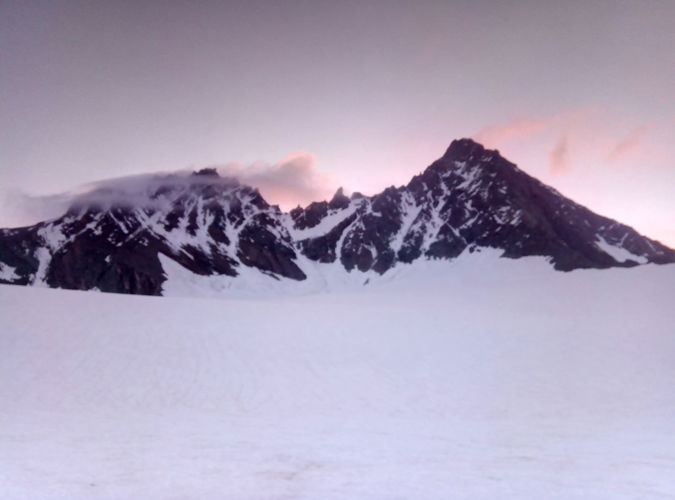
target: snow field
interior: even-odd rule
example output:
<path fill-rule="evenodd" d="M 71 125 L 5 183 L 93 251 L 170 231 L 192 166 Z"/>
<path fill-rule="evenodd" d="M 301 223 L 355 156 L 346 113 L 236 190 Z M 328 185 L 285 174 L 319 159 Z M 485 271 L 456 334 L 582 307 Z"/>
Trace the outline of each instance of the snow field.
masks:
<path fill-rule="evenodd" d="M 448 262 L 425 262 L 401 268 L 373 283 L 293 297 L 272 295 L 262 299 L 157 298 L 4 286 L 0 290 L 0 489 L 4 499 L 124 499 L 561 498 L 667 498 L 675 496 L 675 311 L 672 307 L 675 265 L 559 273 L 538 259 L 505 260 L 479 255 Z"/>

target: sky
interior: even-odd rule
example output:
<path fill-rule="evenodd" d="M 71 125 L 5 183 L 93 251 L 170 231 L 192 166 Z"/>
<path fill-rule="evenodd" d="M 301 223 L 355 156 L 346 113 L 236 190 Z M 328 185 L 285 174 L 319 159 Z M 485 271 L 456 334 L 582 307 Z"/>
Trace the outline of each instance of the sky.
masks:
<path fill-rule="evenodd" d="M 647 235 L 675 247 L 675 18 L 675 1 L 437 1 L 230 1 L 1 1 L 0 6 L 0 226 L 27 224 L 49 215 L 80 186 L 107 178 L 217 166 L 258 184 L 264 196 L 286 208 L 330 197 L 338 186 L 372 195 L 390 185 L 402 185 L 441 155 L 454 138 L 471 137 L 498 150 L 522 169 L 597 212 L 627 223 Z"/>

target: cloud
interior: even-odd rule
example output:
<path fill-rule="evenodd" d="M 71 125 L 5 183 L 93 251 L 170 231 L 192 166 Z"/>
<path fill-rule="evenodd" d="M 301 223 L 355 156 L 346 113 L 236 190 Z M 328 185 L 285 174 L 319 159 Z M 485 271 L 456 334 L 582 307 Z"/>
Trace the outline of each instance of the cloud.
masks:
<path fill-rule="evenodd" d="M 568 171 L 570 167 L 569 162 L 569 148 L 567 136 L 561 136 L 558 141 L 548 155 L 550 171 L 555 174 L 563 173 Z"/>
<path fill-rule="evenodd" d="M 236 177 L 240 182 L 258 188 L 266 199 L 271 203 L 279 204 L 284 208 L 291 208 L 299 204 L 305 205 L 311 202 L 328 198 L 336 188 L 338 184 L 332 176 L 317 170 L 315 166 L 316 162 L 315 156 L 305 151 L 295 151 L 274 164 L 268 164 L 259 162 L 252 165 L 246 166 L 237 163 L 215 166 L 220 174 L 224 176 Z"/>
<path fill-rule="evenodd" d="M 259 162 L 247 166 L 236 163 L 208 167 L 216 169 L 220 176 L 194 176 L 190 170 L 167 173 L 144 174 L 105 180 L 81 186 L 69 192 L 43 196 L 35 196 L 18 190 L 0 189 L 0 227 L 21 227 L 61 216 L 72 206 L 95 206 L 101 208 L 116 206 L 140 206 L 150 208 L 160 208 L 167 200 L 161 193 L 168 189 L 181 191 L 195 184 L 231 185 L 233 180 L 257 188 L 269 203 L 278 204 L 284 209 L 289 209 L 299 204 L 305 205 L 311 202 L 329 198 L 337 185 L 332 176 L 318 171 L 315 167 L 316 160 L 312 154 L 297 150 L 276 163 Z"/>
<path fill-rule="evenodd" d="M 651 126 L 639 126 L 630 131 L 628 134 L 615 144 L 605 159 L 606 164 L 614 163 L 620 160 L 633 150 L 639 146 L 645 134 L 653 127 Z"/>
<path fill-rule="evenodd" d="M 498 147 L 509 141 L 520 140 L 528 138 L 535 134 L 543 131 L 550 127 L 553 122 L 553 118 L 521 118 L 503 123 L 488 125 L 477 132 L 474 137 L 477 141 L 489 147 Z"/>
<path fill-rule="evenodd" d="M 0 192 L 0 227 L 20 227 L 30 225 L 45 220 L 57 217 L 65 212 L 73 201 L 73 195 L 64 193 L 55 195 L 35 196 L 26 193 L 16 189 L 2 189 Z"/>
<path fill-rule="evenodd" d="M 472 136 L 477 140 L 489 147 L 502 147 L 510 143 L 525 141 L 538 140 L 543 136 L 554 134 L 562 130 L 568 130 L 578 128 L 581 124 L 588 123 L 598 115 L 599 110 L 594 107 L 578 107 L 559 113 L 546 116 L 523 117 L 485 126 Z"/>

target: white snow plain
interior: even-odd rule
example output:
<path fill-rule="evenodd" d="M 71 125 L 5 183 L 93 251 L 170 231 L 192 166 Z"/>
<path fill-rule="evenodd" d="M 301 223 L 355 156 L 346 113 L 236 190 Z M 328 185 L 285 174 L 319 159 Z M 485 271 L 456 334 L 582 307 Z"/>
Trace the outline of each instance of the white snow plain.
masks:
<path fill-rule="evenodd" d="M 602 499 L 675 498 L 675 265 L 559 273 L 541 259 L 499 260 L 488 255 L 398 267 L 388 278 L 328 292 L 262 298 L 156 298 L 0 285 L 0 497 L 6 500 L 31 499 L 202 499 Z"/>

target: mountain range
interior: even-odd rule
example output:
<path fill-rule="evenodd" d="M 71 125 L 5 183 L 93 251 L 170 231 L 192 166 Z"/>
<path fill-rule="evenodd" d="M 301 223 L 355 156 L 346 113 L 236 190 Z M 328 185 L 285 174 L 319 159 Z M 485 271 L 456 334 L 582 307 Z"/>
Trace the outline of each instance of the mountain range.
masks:
<path fill-rule="evenodd" d="M 0 230 L 0 283 L 139 294 L 161 295 L 167 276 L 163 263 L 166 257 L 196 275 L 246 279 L 242 271 L 248 268 L 278 279 L 302 281 L 308 277 L 307 261 L 341 267 L 349 273 L 386 273 L 396 266 L 412 263 L 420 259 L 453 259 L 465 252 L 478 252 L 485 248 L 499 249 L 503 257 L 543 256 L 559 271 L 592 268 L 628 267 L 648 263 L 663 264 L 675 262 L 675 251 L 625 225 L 591 211 L 530 176 L 496 152 L 468 139 L 453 140 L 444 155 L 404 186 L 388 188 L 373 197 L 355 193 L 348 198 L 340 188 L 330 201 L 321 201 L 286 212 L 267 202 L 256 189 L 239 183 L 236 179 L 220 177 L 215 169 L 204 169 L 193 173 L 150 176 L 129 185 L 109 184 L 77 198 L 63 216 L 27 227 Z"/>

